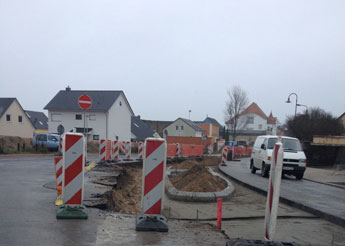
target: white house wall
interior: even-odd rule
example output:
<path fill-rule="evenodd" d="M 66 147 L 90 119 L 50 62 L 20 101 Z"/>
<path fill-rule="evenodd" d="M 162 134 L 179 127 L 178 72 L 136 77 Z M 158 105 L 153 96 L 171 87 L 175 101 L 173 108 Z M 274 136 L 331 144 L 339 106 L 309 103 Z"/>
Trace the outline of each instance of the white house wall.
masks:
<path fill-rule="evenodd" d="M 84 112 L 50 111 L 48 113 L 48 133 L 57 133 L 57 128 L 60 124 L 64 126 L 65 132 L 67 132 L 76 127 L 84 127 Z M 92 128 L 92 134 L 89 138 L 89 140 L 92 140 L 92 135 L 99 135 L 100 139 L 106 137 L 106 114 L 103 112 L 90 112 L 86 111 L 86 115 L 91 115 L 91 118 L 96 120 L 88 120 L 89 117 L 86 118 L 86 128 Z M 61 121 L 52 121 L 52 114 L 61 114 Z M 82 120 L 76 120 L 76 114 L 82 114 Z"/>
<path fill-rule="evenodd" d="M 122 94 L 116 99 L 115 103 L 112 106 L 109 111 L 108 118 L 108 138 L 114 140 L 116 135 L 119 139 L 121 141 L 130 141 L 131 137 L 131 118 L 132 114 L 128 104 L 127 104 L 125 99 Z M 121 105 L 120 107 L 120 103 L 121 101 Z"/>
<path fill-rule="evenodd" d="M 254 119 L 253 123 L 249 124 L 249 123 L 246 125 L 245 130 L 257 130 L 266 131 L 267 129 L 267 120 L 262 118 L 262 117 L 256 114 L 247 114 L 240 117 L 240 120 L 247 120 L 248 117 L 254 117 Z M 259 125 L 261 125 L 261 128 L 259 128 Z"/>

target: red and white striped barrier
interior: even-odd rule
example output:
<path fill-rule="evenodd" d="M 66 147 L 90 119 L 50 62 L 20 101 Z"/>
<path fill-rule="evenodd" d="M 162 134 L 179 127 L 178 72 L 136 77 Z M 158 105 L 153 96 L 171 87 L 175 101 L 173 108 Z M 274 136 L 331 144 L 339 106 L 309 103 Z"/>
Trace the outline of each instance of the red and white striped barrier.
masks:
<path fill-rule="evenodd" d="M 139 159 L 143 159 L 143 149 L 144 143 L 143 142 L 139 142 L 138 145 L 138 157 Z"/>
<path fill-rule="evenodd" d="M 63 176 L 63 157 L 61 156 L 54 156 L 54 165 L 55 169 L 56 183 L 56 187 L 58 195 L 60 195 L 62 194 Z"/>
<path fill-rule="evenodd" d="M 181 152 L 182 154 L 181 149 L 181 144 L 177 143 L 176 146 L 176 157 L 181 157 Z"/>
<path fill-rule="evenodd" d="M 283 157 L 284 153 L 280 137 L 278 138 L 278 142 L 276 143 L 273 151 L 271 160 L 272 160 L 270 171 L 269 184 L 268 186 L 267 199 L 265 215 L 265 240 L 272 241 L 274 237 L 276 225 L 278 208 L 279 202 L 280 190 L 281 178 L 283 161 Z"/>
<path fill-rule="evenodd" d="M 62 153 L 63 139 L 61 134 L 59 144 L 59 152 Z"/>
<path fill-rule="evenodd" d="M 121 144 L 121 150 L 124 155 L 126 154 L 126 141 L 122 141 Z"/>
<path fill-rule="evenodd" d="M 119 141 L 116 140 L 112 142 L 112 155 L 111 159 L 114 160 L 118 160 L 119 158 Z"/>
<path fill-rule="evenodd" d="M 225 145 L 222 151 L 222 155 L 221 164 L 224 164 L 225 165 L 227 158 L 228 151 L 228 147 L 226 146 Z"/>
<path fill-rule="evenodd" d="M 142 214 L 161 214 L 163 207 L 164 188 L 165 178 L 166 154 L 166 143 L 164 139 L 158 138 L 148 138 L 145 140 L 144 153 L 143 167 L 142 190 Z"/>
<path fill-rule="evenodd" d="M 101 162 L 105 162 L 106 152 L 106 141 L 103 139 L 101 139 L 99 143 L 99 161 Z"/>
<path fill-rule="evenodd" d="M 131 159 L 131 142 L 126 142 L 126 145 L 125 150 L 126 148 L 125 157 L 127 159 Z"/>
<path fill-rule="evenodd" d="M 111 155 L 112 151 L 111 144 L 111 140 L 106 140 L 105 156 L 105 161 L 107 161 L 111 160 Z"/>
<path fill-rule="evenodd" d="M 212 145 L 209 145 L 208 148 L 208 154 L 211 155 L 213 150 L 213 149 Z"/>
<path fill-rule="evenodd" d="M 84 149 L 85 151 L 84 144 L 85 144 L 83 135 L 78 133 L 66 133 L 64 136 L 63 157 L 64 155 L 63 161 L 64 165 L 63 174 L 63 187 L 62 192 L 63 200 L 65 205 L 82 205 L 83 194 L 84 176 Z"/>

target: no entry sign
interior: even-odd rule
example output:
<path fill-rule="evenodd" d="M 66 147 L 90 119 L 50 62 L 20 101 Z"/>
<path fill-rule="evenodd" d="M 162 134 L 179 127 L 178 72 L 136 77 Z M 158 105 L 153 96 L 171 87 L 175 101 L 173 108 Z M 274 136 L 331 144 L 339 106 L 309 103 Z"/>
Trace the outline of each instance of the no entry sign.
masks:
<path fill-rule="evenodd" d="M 78 101 L 78 105 L 83 109 L 86 110 L 91 107 L 92 104 L 92 100 L 88 95 L 84 94 L 83 95 L 79 97 Z"/>

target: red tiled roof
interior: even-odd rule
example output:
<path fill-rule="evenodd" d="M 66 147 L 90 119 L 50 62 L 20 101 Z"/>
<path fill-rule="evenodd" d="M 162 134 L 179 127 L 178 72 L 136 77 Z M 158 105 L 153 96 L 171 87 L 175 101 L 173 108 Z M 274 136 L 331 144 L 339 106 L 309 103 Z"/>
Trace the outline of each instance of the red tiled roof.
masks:
<path fill-rule="evenodd" d="M 273 117 L 272 112 L 271 112 L 267 120 L 267 123 L 270 124 L 276 124 L 277 118 L 275 117 Z"/>
<path fill-rule="evenodd" d="M 240 115 L 250 114 L 250 113 L 259 115 L 260 116 L 264 119 L 267 119 L 267 116 L 265 114 L 258 105 L 254 102 L 246 108 Z"/>

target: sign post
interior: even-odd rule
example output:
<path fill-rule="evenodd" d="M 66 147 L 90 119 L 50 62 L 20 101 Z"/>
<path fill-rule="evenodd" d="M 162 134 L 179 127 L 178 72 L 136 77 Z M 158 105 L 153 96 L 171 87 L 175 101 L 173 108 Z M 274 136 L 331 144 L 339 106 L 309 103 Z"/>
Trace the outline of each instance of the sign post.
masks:
<path fill-rule="evenodd" d="M 85 159 L 86 161 L 87 153 L 87 143 L 88 141 L 86 131 L 85 125 L 86 121 L 86 110 L 90 108 L 92 105 L 92 100 L 89 96 L 84 93 L 84 94 L 79 97 L 78 99 L 78 103 L 79 107 L 83 109 L 84 111 L 84 132 L 84 136 L 86 140 L 85 151 Z"/>

